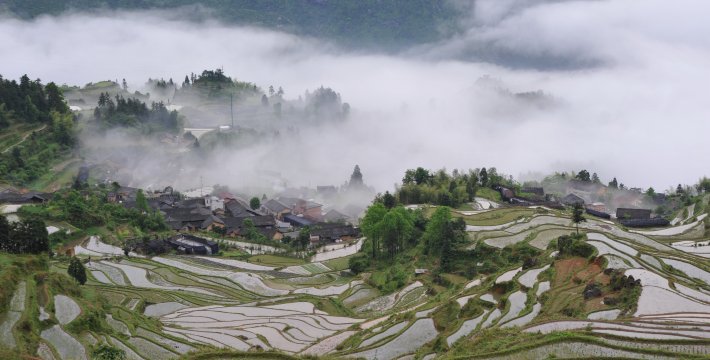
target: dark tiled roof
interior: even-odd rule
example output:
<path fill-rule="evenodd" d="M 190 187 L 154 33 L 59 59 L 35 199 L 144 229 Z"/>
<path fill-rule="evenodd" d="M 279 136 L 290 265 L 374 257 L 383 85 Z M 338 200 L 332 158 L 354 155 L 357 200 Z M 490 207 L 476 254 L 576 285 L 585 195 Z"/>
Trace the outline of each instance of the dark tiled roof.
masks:
<path fill-rule="evenodd" d="M 665 218 L 655 217 L 657 218 L 641 219 L 620 219 L 619 222 L 623 225 L 629 227 L 660 227 L 669 225 L 669 221 Z"/>
<path fill-rule="evenodd" d="M 252 216 L 253 214 L 249 211 L 250 209 L 246 206 L 237 200 L 233 200 L 225 203 L 225 210 L 233 217 L 243 217 Z"/>
<path fill-rule="evenodd" d="M 359 236 L 359 231 L 350 225 L 328 224 L 320 223 L 312 227 L 311 232 L 311 236 L 317 236 L 328 239 L 335 240 L 345 236 L 352 236 L 354 237 Z"/>
<path fill-rule="evenodd" d="M 325 214 L 323 218 L 326 222 L 330 222 L 345 221 L 349 220 L 349 216 L 346 215 L 334 209 L 332 209 Z"/>
<path fill-rule="evenodd" d="M 276 223 L 274 217 L 270 215 L 266 215 L 264 216 L 241 217 L 239 218 L 231 217 L 227 217 L 223 219 L 224 224 L 230 229 L 233 228 L 241 228 L 245 220 L 251 220 L 255 227 L 274 227 Z"/>
<path fill-rule="evenodd" d="M 294 215 L 290 214 L 284 216 L 284 221 L 290 223 L 291 225 L 298 226 L 308 226 L 313 224 L 313 222 L 307 219 Z"/>
<path fill-rule="evenodd" d="M 585 203 L 584 199 L 574 194 L 570 193 L 561 199 L 561 202 L 566 205 L 583 204 Z"/>
<path fill-rule="evenodd" d="M 290 210 L 290 208 L 281 202 L 272 198 L 265 203 L 263 205 L 265 208 L 275 213 L 279 213 L 288 210 Z"/>
<path fill-rule="evenodd" d="M 625 208 L 617 208 L 616 213 L 616 217 L 621 220 L 622 219 L 649 219 L 652 211 L 649 209 Z"/>

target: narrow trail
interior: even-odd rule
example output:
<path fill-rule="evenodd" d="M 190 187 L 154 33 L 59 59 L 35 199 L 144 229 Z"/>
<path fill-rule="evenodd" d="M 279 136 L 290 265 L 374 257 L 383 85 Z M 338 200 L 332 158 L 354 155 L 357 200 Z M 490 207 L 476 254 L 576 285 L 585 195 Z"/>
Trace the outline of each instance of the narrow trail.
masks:
<path fill-rule="evenodd" d="M 9 146 L 5 149 L 1 153 L 6 153 L 13 148 L 18 145 L 19 145 L 25 141 L 32 133 L 42 131 L 48 126 L 46 124 L 41 127 L 41 128 L 34 130 L 29 131 L 24 135 L 20 141 L 14 144 Z"/>

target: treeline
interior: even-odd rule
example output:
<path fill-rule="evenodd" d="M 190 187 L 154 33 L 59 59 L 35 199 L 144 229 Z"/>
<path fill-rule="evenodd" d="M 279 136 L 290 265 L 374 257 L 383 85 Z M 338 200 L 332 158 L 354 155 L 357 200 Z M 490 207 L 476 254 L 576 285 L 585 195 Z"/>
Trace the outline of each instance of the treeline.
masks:
<path fill-rule="evenodd" d="M 112 99 L 108 93 L 101 93 L 99 97 L 98 104 L 94 111 L 94 118 L 103 128 L 124 127 L 130 127 L 139 128 L 148 133 L 156 131 L 167 131 L 175 133 L 181 131 L 181 124 L 177 110 L 169 111 L 163 102 L 153 102 L 149 108 L 142 100 L 131 98 L 125 98 L 121 95 L 117 95 Z"/>
<path fill-rule="evenodd" d="M 5 128 L 14 123 L 26 123 L 30 124 L 51 123 L 52 119 L 50 113 L 53 111 L 63 114 L 68 113 L 69 109 L 65 102 L 61 92 L 57 85 L 53 81 L 44 86 L 39 79 L 32 81 L 27 75 L 23 75 L 20 79 L 19 83 L 14 80 L 8 80 L 0 76 L 0 129 Z"/>
<path fill-rule="evenodd" d="M 73 189 L 57 192 L 48 203 L 39 205 L 26 205 L 19 209 L 20 213 L 24 216 L 59 221 L 66 221 L 79 228 L 85 229 L 94 226 L 107 226 L 110 230 L 122 224 L 129 224 L 143 231 L 164 231 L 168 229 L 163 217 L 159 212 L 150 210 L 140 209 L 141 207 L 148 208 L 139 204 L 134 208 L 127 208 L 118 203 L 107 202 L 108 189 L 104 188 L 79 191 Z"/>
<path fill-rule="evenodd" d="M 46 224 L 41 220 L 33 218 L 12 223 L 10 223 L 4 215 L 0 215 L 0 251 L 15 254 L 37 254 L 49 251 L 49 236 L 46 228 Z"/>
<path fill-rule="evenodd" d="M 498 186 L 513 187 L 518 186 L 511 178 L 500 175 L 494 167 L 469 170 L 465 173 L 455 169 L 450 175 L 445 169 L 433 171 L 419 167 L 415 169 L 410 169 L 406 171 L 402 181 L 402 186 L 397 188 L 395 195 L 400 204 L 421 204 L 425 203 L 444 206 L 457 207 L 473 200 L 480 188 L 494 188 Z"/>
<path fill-rule="evenodd" d="M 261 94 L 261 90 L 253 83 L 234 80 L 226 75 L 221 68 L 214 70 L 203 70 L 201 74 L 194 74 L 186 75 L 181 87 L 175 97 L 182 95 L 197 95 L 209 98 L 228 98 L 232 95 L 237 97 Z"/>

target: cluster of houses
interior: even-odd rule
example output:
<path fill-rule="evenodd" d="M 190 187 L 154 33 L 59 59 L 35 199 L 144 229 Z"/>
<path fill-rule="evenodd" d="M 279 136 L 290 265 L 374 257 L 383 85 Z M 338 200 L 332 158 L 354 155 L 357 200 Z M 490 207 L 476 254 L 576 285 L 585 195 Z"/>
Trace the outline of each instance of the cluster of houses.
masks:
<path fill-rule="evenodd" d="M 153 209 L 161 212 L 170 228 L 182 234 L 187 234 L 197 231 L 209 231 L 219 233 L 229 237 L 245 236 L 249 232 L 255 230 L 269 240 L 282 241 L 288 238 L 295 239 L 299 236 L 301 228 L 309 226 L 311 246 L 348 241 L 359 237 L 359 229 L 353 226 L 348 216 L 335 210 L 323 212 L 323 205 L 310 200 L 292 197 L 279 197 L 272 199 L 264 199 L 258 208 L 253 209 L 247 201 L 230 193 L 221 193 L 217 195 L 207 195 L 186 199 L 168 186 L 162 191 L 147 192 L 145 195 L 149 206 Z M 108 201 L 120 203 L 129 208 L 138 206 L 136 200 L 138 188 L 121 187 L 108 195 Z M 181 240 L 170 240 L 171 246 L 185 253 L 204 253 L 203 250 L 194 251 L 189 245 L 197 240 L 186 237 Z"/>
<path fill-rule="evenodd" d="M 513 205 L 526 206 L 544 206 L 557 209 L 579 205 L 584 206 L 586 214 L 605 219 L 615 219 L 622 225 L 629 227 L 661 227 L 669 225 L 669 220 L 659 216 L 653 216 L 653 210 L 637 207 L 644 205 L 642 194 L 635 189 L 621 192 L 612 198 L 617 211 L 612 215 L 605 203 L 597 201 L 591 201 L 592 198 L 598 198 L 606 192 L 607 188 L 600 184 L 570 180 L 568 192 L 564 197 L 558 198 L 551 194 L 545 194 L 543 187 L 530 187 L 522 188 L 518 194 L 513 190 L 503 187 L 497 188 L 503 200 Z M 621 204 L 630 205 L 634 207 L 618 206 Z M 664 200 L 655 198 L 654 201 Z"/>

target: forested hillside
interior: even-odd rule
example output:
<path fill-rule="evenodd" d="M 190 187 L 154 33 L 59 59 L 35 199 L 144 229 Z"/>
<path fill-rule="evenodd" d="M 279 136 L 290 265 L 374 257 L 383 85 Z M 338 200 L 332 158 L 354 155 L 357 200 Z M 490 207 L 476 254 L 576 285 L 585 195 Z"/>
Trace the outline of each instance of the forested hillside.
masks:
<path fill-rule="evenodd" d="M 459 14 L 448 1 L 404 0 L 380 1 L 374 0 L 288 1 L 266 0 L 259 1 L 239 0 L 230 1 L 208 0 L 191 1 L 185 0 L 105 0 L 101 1 L 79 0 L 55 1 L 27 0 L 10 0 L 5 2 L 5 9 L 22 18 L 31 18 L 45 14 L 56 14 L 77 9 L 83 10 L 108 9 L 162 9 L 199 4 L 226 23 L 254 25 L 283 30 L 295 33 L 331 39 L 346 45 L 388 48 L 399 48 L 432 41 L 449 32 Z"/>
<path fill-rule="evenodd" d="M 75 141 L 74 130 L 74 119 L 58 87 L 52 82 L 45 85 L 39 80 L 32 81 L 25 74 L 19 81 L 0 79 L 0 178 L 18 185 L 26 185 L 46 173 L 53 162 L 71 150 Z"/>

